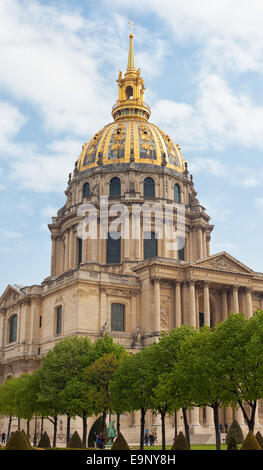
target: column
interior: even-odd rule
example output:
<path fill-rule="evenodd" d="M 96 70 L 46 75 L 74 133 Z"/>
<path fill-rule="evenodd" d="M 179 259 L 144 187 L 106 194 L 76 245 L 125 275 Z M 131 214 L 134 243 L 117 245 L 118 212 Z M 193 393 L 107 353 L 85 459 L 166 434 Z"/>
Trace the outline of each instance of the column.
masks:
<path fill-rule="evenodd" d="M 84 239 L 86 238 L 82 239 L 82 262 L 85 263 L 87 262 L 87 257 L 88 243 L 88 239 Z"/>
<path fill-rule="evenodd" d="M 239 307 L 238 290 L 238 286 L 233 286 L 232 290 L 233 302 L 233 313 L 239 313 Z"/>
<path fill-rule="evenodd" d="M 259 416 L 259 399 L 257 402 L 257 405 L 255 413 L 255 427 L 260 427 Z"/>
<path fill-rule="evenodd" d="M 176 281 L 175 286 L 175 325 L 176 327 L 180 327 L 182 324 L 182 320 L 181 301 L 181 283 L 180 281 Z"/>
<path fill-rule="evenodd" d="M 53 234 L 51 237 L 52 242 L 52 246 L 51 263 L 51 276 L 54 276 L 56 273 L 56 238 Z"/>
<path fill-rule="evenodd" d="M 189 280 L 189 304 L 190 302 L 189 309 L 189 318 L 188 320 L 190 325 L 195 327 L 196 329 L 196 316 L 195 297 L 195 283 L 192 279 L 190 282 Z"/>
<path fill-rule="evenodd" d="M 221 293 L 222 297 L 221 296 L 222 304 L 222 319 L 223 321 L 227 319 L 228 317 L 228 308 L 227 293 L 227 289 L 225 288 L 223 288 Z"/>
<path fill-rule="evenodd" d="M 69 232 L 69 269 L 72 269 L 73 267 L 74 259 L 74 255 L 73 236 L 73 231 L 72 228 Z"/>
<path fill-rule="evenodd" d="M 210 326 L 210 308 L 209 289 L 209 284 L 206 280 L 204 283 L 204 324 L 208 326 Z"/>
<path fill-rule="evenodd" d="M 159 333 L 161 329 L 160 320 L 160 283 L 159 279 L 154 279 L 154 304 L 155 314 L 154 331 L 157 333 Z"/>
<path fill-rule="evenodd" d="M 243 414 L 241 409 L 240 407 L 234 410 L 234 418 L 238 423 L 241 426 L 245 426 L 245 424 Z"/>
<path fill-rule="evenodd" d="M 247 288 L 246 293 L 246 309 L 247 319 L 249 319 L 252 315 L 253 314 L 252 307 L 252 290 L 251 288 Z"/>
<path fill-rule="evenodd" d="M 206 425 L 210 426 L 214 426 L 214 416 L 213 409 L 209 406 L 207 406 L 206 409 Z"/>
<path fill-rule="evenodd" d="M 206 256 L 209 257 L 210 255 L 210 237 L 209 235 L 206 239 Z"/>
<path fill-rule="evenodd" d="M 197 229 L 197 238 L 198 248 L 197 252 L 198 254 L 198 259 L 201 259 L 203 256 L 203 244 L 202 233 L 202 229 L 203 228 L 199 227 Z"/>
<path fill-rule="evenodd" d="M 203 238 L 202 242 L 203 252 L 203 257 L 205 258 L 207 256 L 206 249 L 206 233 L 204 229 L 202 233 Z"/>
<path fill-rule="evenodd" d="M 225 421 L 228 426 L 228 430 L 229 428 L 233 422 L 234 421 L 233 416 L 233 409 L 230 407 L 226 407 L 225 410 Z"/>
<path fill-rule="evenodd" d="M 66 272 L 69 268 L 69 233 L 67 230 L 65 233 L 65 261 L 64 268 Z"/>
<path fill-rule="evenodd" d="M 199 409 L 198 407 L 194 407 L 190 412 L 190 424 L 192 433 L 195 434 L 195 430 L 196 431 L 198 430 L 194 428 L 200 427 Z"/>

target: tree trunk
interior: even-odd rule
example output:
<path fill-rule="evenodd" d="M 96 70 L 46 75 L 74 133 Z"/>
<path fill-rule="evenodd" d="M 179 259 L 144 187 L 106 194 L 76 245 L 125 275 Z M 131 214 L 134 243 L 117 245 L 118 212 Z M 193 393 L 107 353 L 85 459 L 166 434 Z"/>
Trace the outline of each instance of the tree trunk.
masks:
<path fill-rule="evenodd" d="M 190 441 L 189 426 L 187 418 L 187 412 L 186 414 L 187 409 L 188 408 L 184 407 L 182 409 L 184 423 L 185 431 L 185 436 L 189 446 L 190 446 Z"/>
<path fill-rule="evenodd" d="M 57 431 L 57 416 L 55 416 L 53 417 L 54 421 L 53 419 L 54 429 L 53 442 L 53 446 L 55 449 L 56 445 Z"/>
<path fill-rule="evenodd" d="M 165 440 L 166 442 L 165 433 L 165 417 L 166 413 L 164 412 L 160 412 L 161 416 L 162 430 L 162 450 L 166 450 L 166 444 Z"/>
<path fill-rule="evenodd" d="M 103 413 L 102 418 L 103 416 L 102 423 L 102 432 L 104 433 L 104 437 L 105 437 L 106 429 L 106 421 L 107 413 L 104 409 Z"/>
<path fill-rule="evenodd" d="M 70 422 L 71 418 L 68 414 L 67 417 L 67 425 L 66 438 L 66 442 L 68 443 L 70 439 Z"/>
<path fill-rule="evenodd" d="M 33 447 L 36 447 L 37 443 L 37 416 L 35 416 L 35 423 L 34 430 L 33 443 Z"/>
<path fill-rule="evenodd" d="M 17 419 L 18 423 L 18 430 L 20 431 L 21 426 L 21 422 L 20 418 Z"/>
<path fill-rule="evenodd" d="M 174 434 L 174 438 L 175 440 L 178 434 L 177 419 L 177 412 L 175 409 L 174 416 L 174 424 L 175 430 Z"/>
<path fill-rule="evenodd" d="M 87 415 L 85 411 L 83 411 L 82 419 L 83 421 L 83 438 L 82 442 L 84 447 L 86 447 L 87 437 Z"/>
<path fill-rule="evenodd" d="M 27 430 L 26 434 L 28 439 L 30 439 L 30 421 L 28 418 L 27 423 Z"/>
<path fill-rule="evenodd" d="M 221 439 L 219 425 L 219 408 L 218 404 L 216 404 L 213 406 L 214 422 L 216 438 L 216 450 L 221 450 Z"/>
<path fill-rule="evenodd" d="M 143 408 L 141 408 L 141 420 L 140 437 L 140 450 L 143 450 L 144 448 L 144 436 L 145 420 L 145 416 L 146 410 Z"/>
<path fill-rule="evenodd" d="M 9 416 L 8 428 L 7 437 L 7 442 L 10 437 L 11 430 L 12 416 Z"/>
<path fill-rule="evenodd" d="M 117 412 L 117 420 L 116 429 L 118 435 L 120 432 L 120 413 Z"/>
<path fill-rule="evenodd" d="M 41 438 L 43 436 L 44 426 L 44 419 L 45 418 L 41 417 L 41 428 L 40 432 Z"/>
<path fill-rule="evenodd" d="M 249 431 L 254 432 L 255 420 L 255 415 L 257 403 L 257 399 L 250 404 L 249 402 L 249 405 L 251 409 L 251 417 L 249 418 L 241 401 L 238 401 L 238 402 L 243 414 L 243 416 L 247 425 L 249 429 Z"/>

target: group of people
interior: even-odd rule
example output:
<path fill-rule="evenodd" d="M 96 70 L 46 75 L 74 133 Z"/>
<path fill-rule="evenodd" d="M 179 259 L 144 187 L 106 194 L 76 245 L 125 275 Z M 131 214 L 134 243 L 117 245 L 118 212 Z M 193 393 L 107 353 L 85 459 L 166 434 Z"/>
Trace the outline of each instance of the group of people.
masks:
<path fill-rule="evenodd" d="M 152 431 L 151 434 L 148 428 L 146 428 L 145 432 L 144 441 L 146 446 L 151 445 L 149 446 L 153 446 L 154 444 L 157 440 L 157 435 L 156 431 Z"/>
<path fill-rule="evenodd" d="M 104 433 L 102 432 L 98 434 L 94 433 L 94 446 L 95 448 L 104 449 L 105 445 L 105 440 Z"/>

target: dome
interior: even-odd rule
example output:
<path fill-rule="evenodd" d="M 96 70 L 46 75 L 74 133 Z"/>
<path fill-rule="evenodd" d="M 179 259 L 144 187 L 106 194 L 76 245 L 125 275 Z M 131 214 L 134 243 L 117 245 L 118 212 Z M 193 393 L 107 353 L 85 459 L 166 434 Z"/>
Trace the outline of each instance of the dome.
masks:
<path fill-rule="evenodd" d="M 112 116 L 115 121 L 107 125 L 93 136 L 87 143 L 83 145 L 81 153 L 77 163 L 77 169 L 79 173 L 95 167 L 121 163 L 124 164 L 147 164 L 160 166 L 170 168 L 182 174 L 185 170 L 185 163 L 182 157 L 179 146 L 172 141 L 169 136 L 158 127 L 148 121 L 151 113 L 150 108 L 144 101 L 144 81 L 141 75 L 141 69 L 135 69 L 134 61 L 133 42 L 133 35 L 131 31 L 127 70 L 123 78 L 121 70 L 118 76 L 118 98 L 117 102 L 112 109 Z"/>
<path fill-rule="evenodd" d="M 81 172 L 94 167 L 119 163 L 139 163 L 150 164 L 172 168 L 178 172 L 183 173 L 185 169 L 184 161 L 181 154 L 179 146 L 173 143 L 169 136 L 163 132 L 160 128 L 153 124 L 146 121 L 133 119 L 128 119 L 111 123 L 107 125 L 97 133 L 83 146 L 78 162 L 77 169 Z"/>

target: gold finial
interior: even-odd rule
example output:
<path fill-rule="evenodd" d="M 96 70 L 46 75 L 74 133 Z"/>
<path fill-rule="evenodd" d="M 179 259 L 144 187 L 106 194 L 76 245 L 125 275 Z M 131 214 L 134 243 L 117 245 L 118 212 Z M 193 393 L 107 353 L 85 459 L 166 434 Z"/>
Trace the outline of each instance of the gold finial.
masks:
<path fill-rule="evenodd" d="M 131 20 L 129 23 L 131 26 L 131 31 L 130 35 L 134 36 L 133 35 L 133 28 L 134 24 Z"/>
<path fill-rule="evenodd" d="M 131 26 L 131 32 L 129 36 L 130 40 L 129 50 L 128 61 L 127 71 L 130 70 L 135 70 L 134 56 L 133 43 L 133 37 L 134 37 L 132 29 L 134 24 L 133 23 L 131 20 L 129 23 Z"/>

